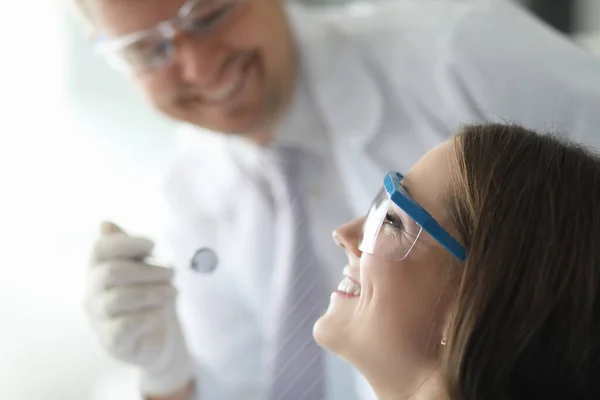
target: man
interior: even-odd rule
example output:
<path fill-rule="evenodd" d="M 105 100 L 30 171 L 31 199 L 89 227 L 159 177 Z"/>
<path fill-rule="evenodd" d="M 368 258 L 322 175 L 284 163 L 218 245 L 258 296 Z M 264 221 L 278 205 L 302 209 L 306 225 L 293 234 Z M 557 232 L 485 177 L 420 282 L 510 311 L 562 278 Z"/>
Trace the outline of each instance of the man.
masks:
<path fill-rule="evenodd" d="M 334 226 L 366 211 L 387 170 L 405 171 L 425 152 L 467 122 L 509 121 L 540 130 L 561 130 L 593 145 L 599 145 L 600 62 L 515 5 L 505 1 L 419 2 L 378 3 L 376 8 L 354 12 L 352 7 L 331 13 L 285 8 L 278 0 L 120 0 L 80 0 L 97 46 L 115 66 L 129 73 L 159 111 L 186 123 L 164 185 L 168 226 L 159 245 L 169 244 L 174 265 L 188 266 L 198 247 L 211 246 L 219 256 L 219 267 L 210 275 L 183 268 L 174 275 L 170 270 L 151 265 L 152 242 L 120 232 L 108 223 L 95 246 L 86 307 L 93 327 L 104 347 L 115 357 L 139 369 L 141 393 L 149 399 L 257 400 L 261 399 L 318 400 L 370 398 L 370 391 L 346 364 L 315 349 L 309 329 L 342 272 L 345 261 L 328 234 Z M 180 292 L 174 303 L 174 285 Z M 302 172 L 299 180 L 289 171 Z"/>

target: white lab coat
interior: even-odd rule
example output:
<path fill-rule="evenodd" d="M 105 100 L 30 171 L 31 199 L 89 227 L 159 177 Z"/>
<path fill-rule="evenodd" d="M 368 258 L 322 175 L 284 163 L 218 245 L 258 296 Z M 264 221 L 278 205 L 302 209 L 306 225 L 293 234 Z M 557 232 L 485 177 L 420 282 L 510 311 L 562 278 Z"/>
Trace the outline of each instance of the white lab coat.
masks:
<path fill-rule="evenodd" d="M 330 230 L 338 224 L 365 213 L 387 170 L 407 171 L 427 150 L 444 140 L 466 122 L 507 121 L 542 130 L 564 131 L 589 144 L 600 146 L 600 60 L 582 50 L 511 3 L 504 1 L 418 1 L 378 3 L 376 8 L 355 13 L 352 7 L 335 13 L 290 9 L 305 74 L 303 85 L 317 114 L 295 119 L 285 140 L 304 137 L 322 163 L 307 182 L 315 236 L 325 267 L 339 271 L 331 277 L 339 280 L 346 256 L 331 241 Z M 190 348 L 198 364 L 199 398 L 206 400 L 258 400 L 264 397 L 265 381 L 264 344 L 274 247 L 273 214 L 268 195 L 251 179 L 259 151 L 246 141 L 188 127 L 182 134 L 164 188 L 170 211 L 168 237 L 176 262 L 186 265 L 198 246 L 213 246 L 221 260 L 214 274 L 202 275 L 185 270 L 178 273 L 180 316 Z M 355 385 L 355 372 L 332 355 L 329 360 L 330 400 L 369 399 L 369 389 L 360 378 Z"/>

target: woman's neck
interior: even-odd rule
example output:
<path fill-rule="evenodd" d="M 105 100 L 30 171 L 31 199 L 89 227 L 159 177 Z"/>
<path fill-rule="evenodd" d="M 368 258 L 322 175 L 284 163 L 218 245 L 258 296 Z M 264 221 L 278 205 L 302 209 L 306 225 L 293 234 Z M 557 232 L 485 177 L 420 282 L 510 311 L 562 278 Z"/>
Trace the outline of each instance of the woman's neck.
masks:
<path fill-rule="evenodd" d="M 402 379 L 367 379 L 373 388 L 379 400 L 448 400 L 448 398 L 442 378 L 437 371 L 432 371 L 427 375 L 419 379 L 413 380 L 413 384 L 410 384 L 406 381 Z"/>

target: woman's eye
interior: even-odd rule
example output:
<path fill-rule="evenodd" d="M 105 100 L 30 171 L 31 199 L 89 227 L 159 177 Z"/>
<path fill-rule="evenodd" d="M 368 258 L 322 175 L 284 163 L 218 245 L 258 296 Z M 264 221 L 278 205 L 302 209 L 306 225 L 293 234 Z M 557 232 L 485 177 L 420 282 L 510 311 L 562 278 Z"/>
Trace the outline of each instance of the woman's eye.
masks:
<path fill-rule="evenodd" d="M 386 213 L 385 220 L 384 218 L 384 223 L 393 227 L 393 228 L 403 230 L 403 225 L 401 219 L 396 216 L 390 213 Z"/>

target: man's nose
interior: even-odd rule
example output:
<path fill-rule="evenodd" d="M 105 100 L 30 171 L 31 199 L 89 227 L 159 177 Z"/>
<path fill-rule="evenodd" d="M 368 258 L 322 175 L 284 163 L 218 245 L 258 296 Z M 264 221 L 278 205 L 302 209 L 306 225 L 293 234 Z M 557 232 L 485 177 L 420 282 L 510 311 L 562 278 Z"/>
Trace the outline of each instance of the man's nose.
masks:
<path fill-rule="evenodd" d="M 176 39 L 176 44 L 177 52 L 176 56 L 182 80 L 188 83 L 197 83 L 210 82 L 216 78 L 220 69 L 225 61 L 226 53 L 224 47 L 218 44 L 213 38 L 207 37 L 202 38 L 185 33 L 181 33 Z"/>
<path fill-rule="evenodd" d="M 334 230 L 332 234 L 334 241 L 348 253 L 348 255 L 352 255 L 359 258 L 362 254 L 358 247 L 362 234 L 362 228 L 364 221 L 364 217 L 362 217 L 345 224 Z"/>

